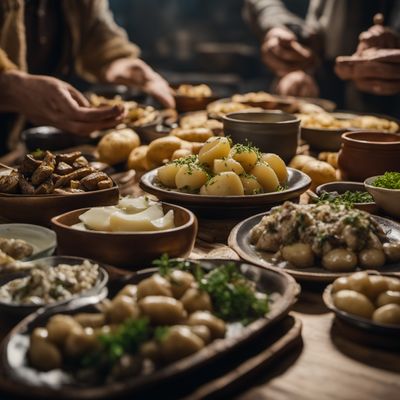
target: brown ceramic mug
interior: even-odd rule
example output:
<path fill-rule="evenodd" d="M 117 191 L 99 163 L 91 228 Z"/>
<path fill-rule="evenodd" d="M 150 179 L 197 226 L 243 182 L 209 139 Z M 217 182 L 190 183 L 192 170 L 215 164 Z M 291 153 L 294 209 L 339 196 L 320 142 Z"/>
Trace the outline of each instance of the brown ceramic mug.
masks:
<path fill-rule="evenodd" d="M 358 131 L 356 132 L 347 132 L 342 135 L 342 145 L 339 154 L 338 163 L 343 179 L 354 181 L 362 181 L 371 176 L 380 175 L 388 171 L 400 171 L 400 135 L 397 134 L 385 133 L 374 131 Z"/>

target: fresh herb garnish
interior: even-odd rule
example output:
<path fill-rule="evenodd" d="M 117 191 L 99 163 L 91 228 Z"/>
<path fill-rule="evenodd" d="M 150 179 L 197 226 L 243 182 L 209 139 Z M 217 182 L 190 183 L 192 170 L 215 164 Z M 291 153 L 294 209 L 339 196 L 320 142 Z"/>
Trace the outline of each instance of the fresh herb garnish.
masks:
<path fill-rule="evenodd" d="M 335 192 L 322 192 L 319 198 L 318 203 L 322 203 L 341 204 L 349 204 L 351 205 L 355 203 L 366 203 L 373 202 L 373 197 L 369 193 L 360 191 L 347 191 L 342 194 Z"/>
<path fill-rule="evenodd" d="M 373 186 L 378 187 L 390 189 L 400 189 L 400 172 L 385 172 L 385 174 L 375 179 L 372 183 Z"/>

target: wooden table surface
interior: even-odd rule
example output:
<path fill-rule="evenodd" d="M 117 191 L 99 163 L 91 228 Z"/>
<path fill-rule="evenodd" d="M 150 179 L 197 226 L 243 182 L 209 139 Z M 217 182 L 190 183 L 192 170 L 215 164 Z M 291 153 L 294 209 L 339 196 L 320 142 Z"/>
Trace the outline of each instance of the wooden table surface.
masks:
<path fill-rule="evenodd" d="M 321 294 L 323 288 L 310 288 L 302 287 L 302 293 L 298 302 L 294 307 L 294 313 L 303 322 L 303 346 L 284 357 L 269 370 L 263 372 L 256 382 L 249 382 L 249 386 L 236 396 L 239 400 L 257 400 L 266 399 L 281 400 L 296 399 L 373 400 L 377 399 L 388 400 L 400 399 L 400 351 L 385 350 L 363 344 L 364 338 L 349 330 L 335 320 L 333 315 L 323 304 Z M 236 221 L 200 221 L 199 238 L 192 253 L 191 258 L 238 258 L 237 254 L 224 244 L 228 233 Z M 15 322 L 0 317 L 0 339 L 8 332 Z M 9 399 L 4 394 L 0 393 L 0 400 Z"/>

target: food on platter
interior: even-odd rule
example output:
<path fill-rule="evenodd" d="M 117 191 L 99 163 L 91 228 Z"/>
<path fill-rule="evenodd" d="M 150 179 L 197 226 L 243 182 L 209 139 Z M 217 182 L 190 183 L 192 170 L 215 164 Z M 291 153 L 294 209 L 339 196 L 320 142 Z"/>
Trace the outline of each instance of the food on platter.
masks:
<path fill-rule="evenodd" d="M 330 164 L 333 168 L 338 169 L 338 152 L 322 152 L 318 154 L 318 160 L 328 162 L 326 163 Z"/>
<path fill-rule="evenodd" d="M 33 254 L 34 249 L 32 245 L 25 241 L 21 239 L 6 238 L 0 237 L 0 251 L 4 252 L 7 255 L 11 257 L 16 260 L 20 260 L 29 257 Z"/>
<path fill-rule="evenodd" d="M 146 171 L 151 169 L 151 166 L 147 158 L 148 145 L 141 145 L 136 148 L 132 150 L 128 156 L 127 163 L 127 165 L 128 169 L 132 169 L 140 171 Z"/>
<path fill-rule="evenodd" d="M 113 130 L 105 134 L 100 141 L 97 147 L 97 149 L 99 156 L 99 160 L 110 165 L 114 165 L 126 161 L 133 150 L 140 146 L 140 137 L 132 129 L 126 128 L 124 129 Z"/>
<path fill-rule="evenodd" d="M 368 319 L 377 324 L 392 325 L 400 326 L 400 279 L 393 277 L 371 274 L 364 271 L 357 272 L 347 277 L 340 277 L 333 282 L 331 292 L 334 305 L 340 310 L 352 315 Z"/>
<path fill-rule="evenodd" d="M 369 203 L 374 202 L 373 198 L 368 192 L 362 191 L 350 191 L 348 190 L 343 193 L 339 194 L 338 192 L 330 192 L 324 191 L 320 194 L 318 202 L 326 202 L 334 204 L 358 204 Z"/>
<path fill-rule="evenodd" d="M 31 154 L 27 154 L 17 170 L 12 170 L 10 174 L 0 176 L 0 192 L 11 194 L 27 194 L 31 195 L 54 194 L 68 194 L 99 190 L 113 187 L 113 182 L 109 176 L 91 166 L 87 160 L 80 151 L 60 154 L 54 154 L 48 151 L 43 151 L 39 150 Z"/>
<path fill-rule="evenodd" d="M 244 103 L 256 103 L 268 101 L 274 101 L 276 97 L 266 92 L 258 91 L 260 92 L 251 92 L 244 94 L 237 94 L 232 96 L 232 100 L 233 102 Z"/>
<path fill-rule="evenodd" d="M 93 288 L 99 279 L 99 265 L 90 263 L 87 259 L 81 264 L 73 265 L 61 264 L 54 266 L 45 265 L 38 262 L 30 269 L 28 275 L 24 277 L 12 280 L 0 287 L 0 301 L 6 303 L 24 305 L 45 305 L 67 300 Z"/>
<path fill-rule="evenodd" d="M 385 172 L 385 174 L 376 178 L 371 184 L 373 186 L 388 189 L 396 189 L 400 190 L 400 172 Z"/>
<path fill-rule="evenodd" d="M 315 112 L 308 114 L 297 114 L 301 121 L 301 126 L 305 128 L 320 129 L 330 129 L 334 130 L 341 129 L 354 129 L 373 130 L 394 133 L 399 131 L 399 125 L 395 122 L 387 119 L 374 116 L 364 115 L 345 118 L 339 118 L 332 114 L 325 112 Z"/>
<path fill-rule="evenodd" d="M 281 261 L 287 261 L 296 268 L 306 268 L 320 265 L 331 272 L 352 271 L 357 267 L 379 269 L 387 263 L 400 261 L 400 242 L 388 242 L 385 234 L 380 226 L 369 213 L 341 204 L 334 204 L 326 203 L 303 205 L 286 202 L 281 206 L 273 208 L 250 232 L 250 242 L 258 250 L 275 253 L 274 260 L 277 264 Z"/>
<path fill-rule="evenodd" d="M 247 111 L 252 112 L 256 112 L 265 111 L 259 107 L 254 107 L 238 102 L 230 101 L 226 102 L 220 101 L 215 102 L 211 103 L 207 106 L 207 111 L 209 115 L 214 117 L 221 118 L 226 115 L 230 113 Z"/>
<path fill-rule="evenodd" d="M 161 203 L 151 200 L 145 196 L 135 198 L 129 197 L 122 197 L 116 206 L 100 207 L 94 207 L 79 216 L 81 222 L 72 226 L 72 228 L 83 230 L 103 231 L 112 232 L 132 232 L 159 231 L 174 228 L 174 213 L 172 209 L 165 214 L 164 213 Z"/>
<path fill-rule="evenodd" d="M 199 111 L 197 112 L 188 113 L 182 116 L 179 121 L 179 127 L 184 129 L 188 129 L 203 128 L 210 129 L 214 135 L 221 135 L 223 128 L 223 122 L 208 117 L 208 113 L 205 111 Z"/>
<path fill-rule="evenodd" d="M 125 111 L 124 116 L 122 123 L 129 127 L 135 128 L 154 123 L 158 120 L 160 114 L 154 107 L 150 106 L 143 106 L 134 101 L 124 101 L 120 96 L 116 96 L 112 99 L 108 99 L 104 97 L 93 94 L 90 97 L 90 101 L 92 106 L 96 107 L 111 106 L 119 105 L 123 107 Z"/>
<path fill-rule="evenodd" d="M 97 311 L 71 314 L 57 314 L 50 317 L 46 324 L 36 328 L 31 332 L 29 348 L 26 355 L 29 366 L 44 373 L 58 369 L 69 374 L 70 378 L 81 385 L 92 385 L 132 379 L 136 376 L 147 375 L 168 365 L 198 352 L 216 340 L 232 336 L 232 327 L 238 335 L 251 322 L 266 315 L 269 310 L 269 295 L 257 291 L 253 282 L 247 279 L 236 264 L 228 262 L 219 265 L 210 271 L 202 268 L 201 264 L 172 260 L 164 257 L 157 262 L 159 272 L 150 275 L 135 285 L 127 285 L 110 301 L 100 304 Z"/>
<path fill-rule="evenodd" d="M 286 185 L 288 175 L 285 163 L 277 154 L 262 154 L 259 149 L 249 144 L 237 144 L 233 145 L 229 139 L 224 137 L 211 137 L 204 143 L 198 154 L 174 160 L 159 168 L 157 174 L 159 183 L 163 186 L 171 189 L 203 195 L 224 196 L 230 196 L 251 195 L 278 191 Z"/>
<path fill-rule="evenodd" d="M 321 161 L 311 156 L 307 155 L 296 155 L 288 165 L 293 168 L 298 169 L 310 176 L 312 180 L 312 188 L 314 188 L 325 183 L 328 183 L 337 180 L 337 170 L 329 163 L 325 161 Z"/>
<path fill-rule="evenodd" d="M 212 90 L 208 85 L 204 84 L 195 85 L 187 84 L 182 84 L 178 86 L 179 87 L 175 90 L 175 94 L 179 96 L 193 97 L 194 98 L 210 97 L 213 95 Z"/>

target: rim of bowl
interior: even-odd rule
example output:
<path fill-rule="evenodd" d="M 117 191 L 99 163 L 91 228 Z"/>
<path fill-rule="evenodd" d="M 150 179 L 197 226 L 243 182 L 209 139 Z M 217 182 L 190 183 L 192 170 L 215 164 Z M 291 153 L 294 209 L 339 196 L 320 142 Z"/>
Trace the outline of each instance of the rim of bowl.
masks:
<path fill-rule="evenodd" d="M 355 131 L 347 131 L 342 134 L 341 137 L 350 143 L 359 144 L 374 145 L 378 146 L 387 147 L 395 145 L 400 145 L 400 135 L 393 133 L 370 130 L 359 130 Z M 365 139 L 358 139 L 352 136 L 354 136 L 367 133 L 370 134 L 376 134 L 378 138 L 380 134 L 393 137 L 393 141 L 373 141 Z M 395 135 L 399 140 L 394 140 Z"/>
<path fill-rule="evenodd" d="M 246 123 L 251 124 L 269 124 L 273 125 L 278 124 L 288 124 L 299 123 L 302 121 L 296 115 L 288 113 L 278 110 L 264 110 L 266 111 L 252 112 L 246 111 L 229 113 L 223 116 L 223 121 L 234 122 Z M 238 118 L 234 118 L 234 116 L 240 116 L 242 115 L 253 115 L 257 116 L 262 115 L 281 115 L 289 119 L 286 120 L 273 122 L 259 121 L 249 121 Z"/>
<path fill-rule="evenodd" d="M 372 182 L 378 178 L 379 177 L 384 176 L 382 175 L 378 175 L 367 178 L 364 182 L 363 181 L 365 187 L 370 188 L 374 190 L 379 190 L 385 192 L 385 191 L 388 192 L 392 193 L 393 192 L 400 193 L 400 189 L 393 189 L 381 187 L 379 187 L 372 185 Z"/>
<path fill-rule="evenodd" d="M 195 214 L 191 211 L 185 208 L 171 203 L 161 202 L 162 205 L 165 205 L 182 210 L 189 216 L 189 221 L 182 225 L 172 228 L 164 230 L 158 231 L 143 231 L 131 232 L 127 231 L 113 232 L 106 231 L 84 230 L 79 230 L 74 228 L 70 225 L 65 225 L 57 220 L 69 214 L 74 213 L 80 211 L 80 215 L 85 211 L 87 211 L 94 207 L 90 207 L 73 210 L 56 216 L 51 219 L 51 223 L 61 228 L 93 235 L 114 235 L 118 236 L 137 235 L 145 235 L 147 236 L 157 234 L 166 234 L 177 231 L 185 229 L 189 227 L 197 221 Z"/>

